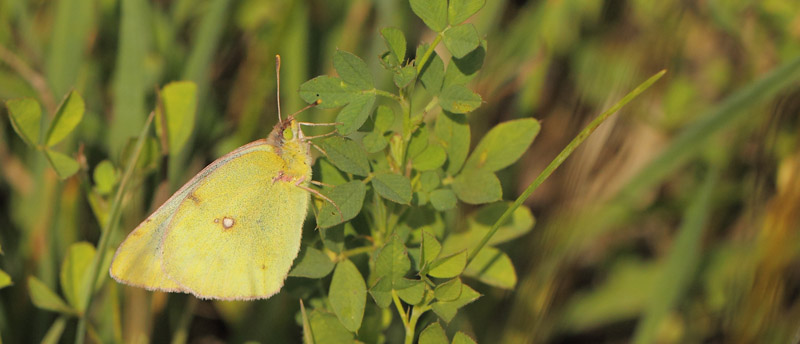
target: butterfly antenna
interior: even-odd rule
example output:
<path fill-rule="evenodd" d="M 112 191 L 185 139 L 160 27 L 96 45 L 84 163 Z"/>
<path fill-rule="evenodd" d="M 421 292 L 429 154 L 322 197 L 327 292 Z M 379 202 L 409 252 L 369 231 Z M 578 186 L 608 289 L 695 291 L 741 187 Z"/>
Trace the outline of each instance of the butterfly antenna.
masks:
<path fill-rule="evenodd" d="M 310 104 L 303 108 L 290 115 L 287 119 L 293 119 L 297 114 L 302 113 L 302 112 L 320 104 L 321 104 L 322 101 L 319 99 L 314 102 L 315 103 Z"/>
<path fill-rule="evenodd" d="M 277 107 L 277 111 L 279 119 L 279 122 L 282 122 L 281 114 L 280 97 L 280 72 L 281 60 L 280 55 L 276 55 L 276 78 L 277 86 L 276 91 Z"/>

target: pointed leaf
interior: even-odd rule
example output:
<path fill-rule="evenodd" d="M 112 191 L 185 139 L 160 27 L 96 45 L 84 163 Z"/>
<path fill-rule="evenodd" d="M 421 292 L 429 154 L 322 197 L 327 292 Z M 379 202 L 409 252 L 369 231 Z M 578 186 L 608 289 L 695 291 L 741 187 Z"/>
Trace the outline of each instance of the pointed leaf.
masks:
<path fill-rule="evenodd" d="M 332 136 L 321 140 L 319 144 L 326 153 L 329 161 L 342 171 L 362 176 L 366 176 L 369 172 L 369 165 L 366 154 L 360 146 L 352 140 L 338 136 Z"/>
<path fill-rule="evenodd" d="M 165 111 L 165 119 L 167 127 L 167 137 L 170 154 L 178 154 L 187 142 L 194 128 L 197 105 L 197 87 L 194 82 L 186 81 L 179 81 L 177 82 L 172 82 L 164 86 L 160 93 L 162 104 Z M 163 131 L 161 120 L 156 120 L 156 128 Z M 160 119 L 162 115 L 160 107 L 157 111 Z"/>
<path fill-rule="evenodd" d="M 363 317 L 366 300 L 366 286 L 362 276 L 354 264 L 346 259 L 338 263 L 334 272 L 329 291 L 329 300 L 335 314 L 345 328 L 352 332 L 356 332 L 360 328 Z"/>
<path fill-rule="evenodd" d="M 64 154 L 54 151 L 45 148 L 45 153 L 48 160 L 52 167 L 56 172 L 61 180 L 66 179 L 75 174 L 79 170 L 79 165 L 77 161 L 70 157 Z"/>
<path fill-rule="evenodd" d="M 420 248 L 420 265 L 419 269 L 421 270 L 436 259 L 437 259 L 441 250 L 441 245 L 433 234 L 423 230 L 422 233 Z"/>
<path fill-rule="evenodd" d="M 493 128 L 482 138 L 465 164 L 465 169 L 484 169 L 490 171 L 496 171 L 505 168 L 517 161 L 528 148 L 536 137 L 540 129 L 540 125 L 537 119 L 530 118 L 509 121 L 499 124 Z"/>
<path fill-rule="evenodd" d="M 32 98 L 10 99 L 6 103 L 12 126 L 19 136 L 30 146 L 37 146 L 40 140 L 41 124 L 41 117 L 42 119 L 41 109 L 38 102 Z"/>
<path fill-rule="evenodd" d="M 404 204 L 408 204 L 411 200 L 412 193 L 410 180 L 404 176 L 392 173 L 383 172 L 375 174 L 371 182 L 376 191 L 380 196 L 397 203 Z"/>
<path fill-rule="evenodd" d="M 466 249 L 474 248 L 488 232 L 491 227 L 511 205 L 511 202 L 497 202 L 483 207 L 467 218 L 467 222 L 468 230 L 449 235 L 443 244 L 443 250 L 444 254 L 449 254 Z M 529 232 L 534 226 L 535 220 L 530 210 L 524 206 L 519 206 L 512 214 L 497 230 L 487 244 L 494 245 L 512 240 L 521 236 Z"/>
<path fill-rule="evenodd" d="M 341 50 L 337 50 L 333 57 L 333 64 L 340 78 L 346 82 L 362 90 L 366 90 L 374 88 L 374 83 L 373 78 L 366 63 L 359 57 L 351 53 Z"/>
<path fill-rule="evenodd" d="M 445 110 L 453 113 L 464 114 L 475 110 L 481 105 L 482 101 L 481 97 L 477 94 L 468 89 L 462 85 L 451 85 L 444 89 L 439 96 L 439 102 L 441 107 Z"/>
<path fill-rule="evenodd" d="M 431 306 L 432 309 L 440 318 L 449 323 L 455 316 L 460 308 L 478 299 L 481 295 L 466 284 L 462 284 L 462 292 L 458 299 L 451 301 L 440 301 L 434 302 Z"/>
<path fill-rule="evenodd" d="M 37 278 L 33 276 L 28 276 L 28 287 L 32 301 L 36 307 L 47 310 L 68 314 L 75 314 L 75 310 L 71 308 L 54 292 L 50 288 Z"/>
<path fill-rule="evenodd" d="M 419 344 L 448 344 L 449 342 L 444 330 L 437 320 L 436 321 L 427 326 L 420 334 L 419 339 Z"/>
<path fill-rule="evenodd" d="M 391 305 L 392 301 L 392 297 L 391 293 L 392 289 L 391 277 L 385 276 L 378 279 L 374 286 L 371 287 L 369 291 L 375 302 L 380 308 L 385 309 Z"/>
<path fill-rule="evenodd" d="M 455 254 L 438 259 L 431 263 L 431 268 L 428 273 L 431 276 L 438 278 L 452 278 L 458 276 L 463 272 L 466 265 L 467 258 L 467 254 L 466 250 Z"/>
<path fill-rule="evenodd" d="M 412 158 L 412 164 L 415 169 L 419 171 L 429 171 L 437 169 L 443 165 L 447 158 L 444 148 L 438 143 L 431 143 L 419 154 Z"/>
<path fill-rule="evenodd" d="M 458 331 L 454 336 L 451 344 L 476 344 L 475 340 L 474 340 L 470 337 L 462 332 Z"/>
<path fill-rule="evenodd" d="M 82 297 L 84 288 L 88 288 L 89 269 L 96 252 L 94 246 L 87 242 L 78 242 L 69 246 L 66 256 L 62 264 L 60 274 L 60 280 L 63 293 L 68 303 L 79 312 L 84 312 L 81 307 L 84 303 Z"/>
<path fill-rule="evenodd" d="M 366 188 L 361 181 L 353 181 L 335 187 L 322 193 L 334 201 L 341 211 L 341 213 L 331 204 L 327 202 L 322 206 L 317 215 L 317 225 L 321 228 L 328 228 L 356 217 L 361 210 L 366 193 Z"/>
<path fill-rule="evenodd" d="M 324 311 L 316 310 L 310 311 L 309 321 L 313 338 L 317 340 L 316 343 L 322 344 L 329 343 L 353 343 L 354 335 L 345 328 L 342 323 L 338 320 L 336 315 Z"/>
<path fill-rule="evenodd" d="M 420 17 L 427 26 L 433 30 L 439 32 L 443 31 L 447 25 L 447 0 L 410 0 L 410 4 L 413 12 L 419 17 Z"/>
<path fill-rule="evenodd" d="M 386 27 L 381 30 L 381 34 L 385 41 L 386 45 L 390 52 L 392 57 L 394 58 L 394 62 L 398 65 L 404 62 L 407 46 L 406 40 L 404 35 L 402 31 L 396 28 L 392 27 Z"/>
<path fill-rule="evenodd" d="M 461 58 L 452 57 L 450 62 L 447 66 L 442 84 L 444 88 L 455 84 L 465 85 L 477 76 L 478 72 L 482 66 L 486 53 L 486 42 L 484 39 L 479 47 L 469 53 Z"/>
<path fill-rule="evenodd" d="M 303 344 L 313 344 L 315 343 L 309 319 L 302 299 L 300 299 L 301 316 L 302 320 L 303 336 Z"/>
<path fill-rule="evenodd" d="M 360 90 L 351 84 L 347 83 L 339 77 L 323 76 L 319 76 L 304 83 L 300 86 L 299 93 L 302 99 L 308 103 L 313 103 L 320 99 L 321 103 L 317 107 L 324 109 L 328 109 L 341 107 L 347 104 L 360 94 Z"/>
<path fill-rule="evenodd" d="M 399 70 L 398 72 L 394 74 L 393 79 L 395 85 L 399 88 L 403 88 L 407 86 L 416 79 L 417 74 L 416 69 L 413 65 L 407 65 Z"/>
<path fill-rule="evenodd" d="M 448 17 L 450 25 L 456 25 L 460 24 L 479 11 L 485 5 L 485 0 L 450 0 L 448 8 Z"/>
<path fill-rule="evenodd" d="M 459 199 L 466 203 L 473 204 L 479 204 L 488 203 L 500 200 L 502 197 L 502 188 L 499 181 L 494 173 L 483 170 L 475 170 L 465 169 L 453 180 L 452 188 Z"/>
<path fill-rule="evenodd" d="M 312 247 L 306 247 L 299 255 L 292 269 L 288 275 L 292 277 L 302 277 L 318 279 L 326 276 L 333 270 L 334 265 L 329 256 L 318 250 Z"/>
<path fill-rule="evenodd" d="M 376 99 L 375 94 L 365 94 L 363 95 L 358 95 L 353 97 L 350 103 L 341 110 L 337 116 L 336 121 L 343 124 L 335 126 L 341 135 L 348 135 L 359 129 L 366 121 L 369 117 Z"/>
<path fill-rule="evenodd" d="M 437 117 L 435 131 L 436 136 L 439 140 L 440 144 L 444 147 L 448 157 L 446 170 L 448 174 L 455 175 L 462 167 L 469 151 L 470 145 L 470 131 L 469 124 L 465 115 L 445 112 Z"/>
<path fill-rule="evenodd" d="M 85 109 L 85 104 L 80 94 L 73 90 L 61 104 L 49 128 L 46 138 L 46 146 L 51 147 L 62 141 L 80 122 L 83 116 Z"/>
<path fill-rule="evenodd" d="M 424 296 L 425 290 L 425 282 L 418 280 L 406 280 L 410 285 L 405 288 L 397 290 L 397 293 L 400 298 L 407 303 L 413 305 L 419 304 L 422 300 Z"/>
<path fill-rule="evenodd" d="M 441 284 L 436 287 L 434 294 L 437 300 L 442 301 L 452 301 L 456 300 L 460 297 L 462 290 L 462 283 L 459 278 L 455 278 L 451 280 Z"/>
<path fill-rule="evenodd" d="M 58 344 L 65 328 L 68 318 L 63 315 L 58 317 L 48 330 L 42 340 L 40 344 Z"/>
<path fill-rule="evenodd" d="M 444 33 L 444 44 L 454 57 L 461 58 L 465 56 L 474 50 L 481 44 L 481 38 L 478 34 L 478 32 L 472 24 L 464 24 L 462 25 L 454 26 L 448 29 Z"/>
<path fill-rule="evenodd" d="M 418 76 L 419 79 L 426 91 L 432 95 L 438 95 L 441 91 L 444 78 L 445 68 L 443 61 L 434 51 L 425 64 L 421 69 Z M 418 62 L 420 58 L 418 50 L 417 60 Z M 425 49 L 425 46 L 420 46 L 420 49 Z"/>
<path fill-rule="evenodd" d="M 464 275 L 476 278 L 482 282 L 497 287 L 507 289 L 513 289 L 517 281 L 517 276 L 513 264 L 508 256 L 503 252 L 493 247 L 485 246 L 465 269 Z"/>
<path fill-rule="evenodd" d="M 393 235 L 380 251 L 376 257 L 374 274 L 379 278 L 388 278 L 390 288 L 394 288 L 411 267 L 411 264 L 407 254 L 406 248 L 396 235 Z"/>

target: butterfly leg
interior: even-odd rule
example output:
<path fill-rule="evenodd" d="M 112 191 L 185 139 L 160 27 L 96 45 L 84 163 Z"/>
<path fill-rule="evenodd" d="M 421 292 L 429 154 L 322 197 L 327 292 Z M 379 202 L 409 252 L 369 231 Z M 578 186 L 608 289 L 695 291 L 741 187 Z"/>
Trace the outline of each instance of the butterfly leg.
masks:
<path fill-rule="evenodd" d="M 342 221 L 344 221 L 342 212 L 338 205 L 331 199 L 318 191 L 308 187 L 300 184 L 305 180 L 305 177 L 300 177 L 302 178 L 297 179 L 294 185 L 328 202 L 335 207 L 339 214 Z"/>
<path fill-rule="evenodd" d="M 331 126 L 340 125 L 344 123 L 338 122 L 326 123 L 322 123 L 304 122 L 296 122 L 300 125 L 311 126 Z"/>
<path fill-rule="evenodd" d="M 338 133 L 337 129 L 332 131 L 328 133 L 314 136 L 309 136 L 303 137 L 303 141 L 304 140 L 307 142 L 314 139 L 326 137 L 331 136 Z"/>

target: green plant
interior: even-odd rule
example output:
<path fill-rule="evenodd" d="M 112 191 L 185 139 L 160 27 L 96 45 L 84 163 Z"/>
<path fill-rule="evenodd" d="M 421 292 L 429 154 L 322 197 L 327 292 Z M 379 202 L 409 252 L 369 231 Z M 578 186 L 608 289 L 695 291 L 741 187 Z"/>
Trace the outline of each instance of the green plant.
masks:
<path fill-rule="evenodd" d="M 405 332 L 405 342 L 441 343 L 449 341 L 439 320 L 448 325 L 462 308 L 482 296 L 468 284 L 475 280 L 496 288 L 513 289 L 518 279 L 510 258 L 497 246 L 530 232 L 535 218 L 522 203 L 603 121 L 665 74 L 657 73 L 588 125 L 513 203 L 503 201 L 502 184 L 495 173 L 515 163 L 529 147 L 540 130 L 539 121 L 529 117 L 495 125 L 470 151 L 471 134 L 468 114 L 482 105 L 482 98 L 467 87 L 482 67 L 488 46 L 473 25 L 464 22 L 484 6 L 483 0 L 410 0 L 412 10 L 437 34 L 431 43 L 420 44 L 413 55 L 408 53 L 404 32 L 391 27 L 380 30 L 388 50 L 380 56 L 382 66 L 391 73 L 397 93 L 378 89 L 364 60 L 340 49 L 332 57 L 338 77 L 321 76 L 300 85 L 300 97 L 308 103 L 321 101 L 319 108 L 342 108 L 336 117 L 338 135 L 314 141 L 325 154 L 316 162 L 314 176 L 323 183 L 321 192 L 336 202 L 338 209 L 320 200 L 315 203 L 317 233 L 304 239 L 303 249 L 290 275 L 325 281 L 320 289 L 308 289 L 300 316 L 305 339 L 321 343 L 355 339 L 372 343 L 393 325 L 384 318 L 397 316 Z M 136 141 L 122 149 L 125 163 L 115 167 L 109 160 L 97 164 L 90 181 L 85 157 L 79 151 L 76 160 L 52 149 L 80 123 L 84 110 L 81 95 L 72 91 L 55 113 L 46 135 L 41 136 L 43 119 L 37 102 L 29 98 L 6 102 L 14 128 L 24 141 L 43 153 L 61 179 L 77 173 L 102 230 L 97 247 L 83 241 L 72 245 L 62 264 L 60 278 L 62 297 L 32 276 L 28 283 L 35 306 L 61 314 L 45 338 L 57 341 L 71 316 L 78 317 L 77 342 L 97 334 L 89 317 L 93 296 L 105 283 L 112 241 L 130 184 L 152 172 L 160 151 L 174 157 L 180 153 L 192 131 L 197 101 L 195 83 L 181 82 L 166 85 L 159 93 L 159 101 Z M 480 206 L 460 220 L 459 203 Z M 473 340 L 460 331 L 453 336 L 453 343 L 468 343 Z M 442 43 L 451 56 L 447 64 L 435 49 Z M 149 126 L 154 117 L 160 144 L 149 136 Z"/>

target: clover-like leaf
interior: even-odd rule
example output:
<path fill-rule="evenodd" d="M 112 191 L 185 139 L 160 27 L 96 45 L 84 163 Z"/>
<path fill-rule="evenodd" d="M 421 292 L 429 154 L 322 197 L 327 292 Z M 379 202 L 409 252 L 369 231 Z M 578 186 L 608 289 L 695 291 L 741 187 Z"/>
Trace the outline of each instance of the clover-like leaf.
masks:
<path fill-rule="evenodd" d="M 448 18 L 450 25 L 459 25 L 476 13 L 485 5 L 485 0 L 450 0 L 448 6 Z"/>
<path fill-rule="evenodd" d="M 437 259 L 430 264 L 430 269 L 427 273 L 431 276 L 439 278 L 452 278 L 461 274 L 465 270 L 467 259 L 467 253 L 466 250 L 455 254 Z"/>
<path fill-rule="evenodd" d="M 334 205 L 327 202 L 322 206 L 317 215 L 317 225 L 321 228 L 328 228 L 343 222 L 348 221 L 358 215 L 363 205 L 363 201 L 366 194 L 366 188 L 361 181 L 354 181 L 339 185 L 322 193 L 334 201 L 341 211 L 341 215 Z"/>
<path fill-rule="evenodd" d="M 376 173 L 372 180 L 372 184 L 378 194 L 387 199 L 400 204 L 408 204 L 411 200 L 412 193 L 410 180 L 406 176 L 385 172 Z"/>
<path fill-rule="evenodd" d="M 482 101 L 481 97 L 464 86 L 456 84 L 457 85 L 451 85 L 444 89 L 439 96 L 439 104 L 446 111 L 459 114 L 464 114 L 475 110 L 481 105 Z"/>
<path fill-rule="evenodd" d="M 481 140 L 465 163 L 465 169 L 484 169 L 490 171 L 496 171 L 504 168 L 512 164 L 519 159 L 531 144 L 541 128 L 537 119 L 529 118 L 515 120 L 509 121 L 497 125 L 490 130 Z"/>
<path fill-rule="evenodd" d="M 177 154 L 185 146 L 194 128 L 197 106 L 197 86 L 194 82 L 188 81 L 172 82 L 164 86 L 160 93 L 163 108 L 165 113 L 161 115 L 161 108 L 156 109 L 159 116 L 163 115 L 166 123 L 168 147 L 171 154 Z M 162 121 L 156 120 L 156 129 L 163 132 Z"/>
<path fill-rule="evenodd" d="M 446 170 L 448 174 L 455 175 L 462 167 L 467 157 L 470 146 L 470 131 L 469 124 L 465 115 L 445 112 L 437 117 L 435 129 L 435 133 L 440 143 L 445 149 L 448 158 Z"/>
<path fill-rule="evenodd" d="M 32 98 L 10 99 L 6 103 L 12 126 L 17 133 L 28 146 L 37 146 L 40 140 L 41 122 L 42 115 L 41 108 L 38 102 Z"/>
<path fill-rule="evenodd" d="M 59 296 L 40 280 L 33 276 L 28 276 L 28 287 L 33 304 L 37 307 L 43 309 L 68 314 L 76 314 L 75 310 L 68 306 Z"/>
<path fill-rule="evenodd" d="M 443 61 L 434 51 L 420 70 L 418 77 L 425 90 L 432 95 L 439 95 L 441 91 L 444 79 L 445 69 Z M 420 54 L 422 53 L 419 51 L 427 48 L 423 45 L 418 48 L 417 61 L 421 58 Z"/>
<path fill-rule="evenodd" d="M 62 153 L 57 152 L 49 149 L 45 149 L 45 154 L 49 163 L 50 163 L 52 168 L 56 171 L 57 175 L 63 180 L 68 178 L 73 175 L 79 170 L 79 166 L 78 162 L 74 159 Z"/>
<path fill-rule="evenodd" d="M 478 299 L 482 295 L 467 285 L 462 283 L 462 289 L 461 294 L 456 300 L 450 301 L 440 301 L 434 302 L 431 306 L 432 310 L 442 319 L 446 322 L 450 322 L 455 316 L 460 308 Z"/>
<path fill-rule="evenodd" d="M 366 302 L 366 286 L 362 276 L 355 265 L 350 260 L 346 259 L 337 264 L 330 286 L 329 295 L 329 300 L 335 314 L 345 328 L 352 332 L 356 332 L 360 328 Z"/>
<path fill-rule="evenodd" d="M 383 37 L 387 47 L 396 64 L 400 65 L 403 61 L 404 63 L 407 46 L 406 40 L 404 35 L 402 31 L 396 28 L 392 27 L 386 27 L 381 30 L 381 34 Z"/>
<path fill-rule="evenodd" d="M 485 246 L 465 269 L 464 275 L 476 278 L 482 282 L 497 287 L 507 289 L 513 289 L 517 281 L 517 276 L 513 264 L 508 256 L 503 252 L 493 247 Z"/>
<path fill-rule="evenodd" d="M 419 17 L 420 17 L 427 26 L 433 30 L 439 32 L 443 31 L 447 26 L 447 0 L 410 0 L 410 4 L 413 12 Z"/>
<path fill-rule="evenodd" d="M 346 82 L 357 87 L 362 90 L 368 90 L 374 88 L 374 81 L 367 65 L 361 58 L 351 53 L 341 50 L 337 50 L 333 57 L 333 64 L 340 78 Z"/>
<path fill-rule="evenodd" d="M 46 137 L 46 146 L 51 147 L 62 141 L 67 135 L 71 133 L 80 122 L 83 116 L 85 109 L 85 104 L 83 99 L 77 91 L 71 91 L 64 100 L 58 109 L 48 130 Z"/>
<path fill-rule="evenodd" d="M 318 279 L 327 276 L 333 269 L 335 265 L 331 260 L 329 256 L 318 250 L 312 247 L 305 247 L 300 253 L 292 269 L 289 274 L 289 276 L 296 277 L 302 277 Z"/>
<path fill-rule="evenodd" d="M 420 333 L 419 340 L 419 344 L 448 344 L 449 342 L 444 330 L 437 320 L 429 325 Z"/>
<path fill-rule="evenodd" d="M 443 40 L 445 45 L 454 57 L 461 58 L 476 49 L 480 43 L 480 37 L 472 24 L 463 24 L 452 27 L 445 31 Z"/>
<path fill-rule="evenodd" d="M 60 280 L 63 294 L 70 305 L 80 312 L 84 311 L 81 307 L 84 305 L 82 297 L 82 290 L 87 287 L 88 278 L 90 278 L 89 269 L 96 252 L 94 246 L 87 242 L 80 242 L 70 245 L 66 256 L 62 264 L 60 274 Z"/>
<path fill-rule="evenodd" d="M 366 155 L 362 148 L 354 141 L 349 139 L 338 136 L 332 136 L 321 140 L 319 144 L 326 152 L 330 162 L 342 171 L 362 176 L 366 176 L 369 172 L 369 163 Z"/>
<path fill-rule="evenodd" d="M 502 188 L 499 181 L 494 173 L 483 170 L 478 170 L 464 169 L 454 180 L 451 186 L 453 190 L 459 199 L 466 203 L 473 204 L 479 204 L 488 203 L 500 200 L 502 197 Z"/>

